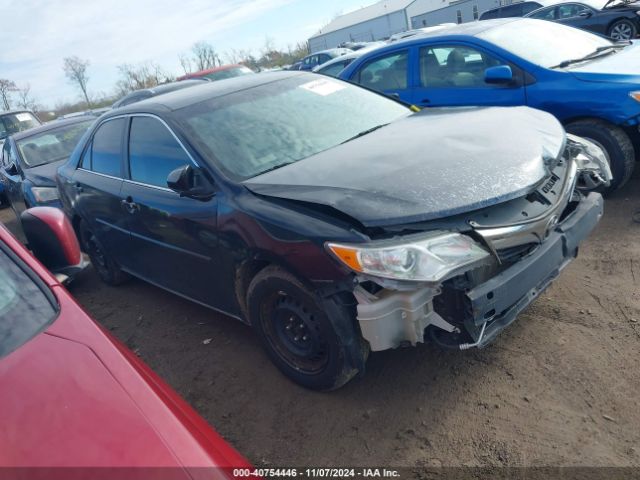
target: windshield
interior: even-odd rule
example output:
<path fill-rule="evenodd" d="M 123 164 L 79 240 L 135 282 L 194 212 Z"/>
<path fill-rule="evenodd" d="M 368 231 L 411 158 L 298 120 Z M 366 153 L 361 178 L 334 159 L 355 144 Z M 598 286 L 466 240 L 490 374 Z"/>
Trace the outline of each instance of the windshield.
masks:
<path fill-rule="evenodd" d="M 41 123 L 31 112 L 21 112 L 19 113 L 0 115 L 0 139 L 4 139 L 8 136 L 40 125 Z"/>
<path fill-rule="evenodd" d="M 38 286 L 16 263 L 0 249 L 0 358 L 10 353 L 25 343 L 46 327 L 56 317 L 56 311 L 43 292 Z"/>
<path fill-rule="evenodd" d="M 494 27 L 478 34 L 477 36 L 498 46 L 534 64 L 547 68 L 560 64 L 565 61 L 584 57 L 595 52 L 599 48 L 613 45 L 612 41 L 585 31 L 555 23 L 542 20 L 523 19 Z"/>
<path fill-rule="evenodd" d="M 244 67 L 237 67 L 219 71 L 213 72 L 205 75 L 203 77 L 214 81 L 226 79 L 254 73 L 250 68 Z"/>
<path fill-rule="evenodd" d="M 21 156 L 27 168 L 46 164 L 65 159 L 69 157 L 79 140 L 86 131 L 93 123 L 94 119 L 83 122 L 64 126 L 21 139 L 16 142 L 21 154 Z"/>
<path fill-rule="evenodd" d="M 208 157 L 230 177 L 237 180 L 247 179 L 269 170 L 300 160 L 336 146 L 371 128 L 386 124 L 410 114 L 410 110 L 396 102 L 364 89 L 331 78 L 302 76 L 269 83 L 183 108 L 178 113 L 187 133 L 195 144 L 199 145 Z"/>

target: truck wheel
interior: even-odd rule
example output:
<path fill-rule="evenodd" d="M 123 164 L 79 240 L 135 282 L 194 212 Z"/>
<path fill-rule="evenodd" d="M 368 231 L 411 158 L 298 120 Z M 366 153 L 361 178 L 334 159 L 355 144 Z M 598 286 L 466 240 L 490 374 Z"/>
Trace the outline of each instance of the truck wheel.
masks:
<path fill-rule="evenodd" d="M 129 278 L 129 275 L 121 270 L 117 264 L 108 253 L 106 253 L 98 240 L 88 227 L 85 221 L 80 221 L 80 237 L 82 248 L 89 256 L 92 264 L 102 281 L 109 285 L 115 286 L 121 284 Z"/>
<path fill-rule="evenodd" d="M 298 384 L 314 390 L 334 390 L 345 384 L 360 371 L 366 360 L 368 350 L 361 347 L 364 343 L 351 318 L 343 312 L 339 315 L 340 327 L 336 328 L 316 295 L 311 292 L 293 275 L 277 266 L 269 266 L 259 272 L 250 283 L 247 293 L 247 303 L 250 320 L 254 329 L 271 359 L 281 372 Z"/>
<path fill-rule="evenodd" d="M 635 153 L 633 145 L 627 133 L 619 127 L 609 124 L 603 121 L 602 120 L 582 120 L 571 123 L 565 127 L 568 132 L 584 138 L 593 142 L 600 146 L 605 152 L 611 168 L 613 179 L 610 186 L 601 192 L 607 194 L 613 192 L 623 186 L 630 178 L 634 169 L 635 163 Z"/>
<path fill-rule="evenodd" d="M 618 41 L 625 40 L 630 40 L 636 37 L 637 31 L 636 27 L 631 21 L 622 19 L 624 20 L 619 20 L 613 23 L 609 29 L 608 36 L 614 40 Z"/>

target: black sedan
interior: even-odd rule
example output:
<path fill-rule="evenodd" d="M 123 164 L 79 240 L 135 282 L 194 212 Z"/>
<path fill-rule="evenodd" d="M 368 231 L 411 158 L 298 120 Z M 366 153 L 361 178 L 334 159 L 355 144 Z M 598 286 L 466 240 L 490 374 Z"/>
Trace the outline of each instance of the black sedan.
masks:
<path fill-rule="evenodd" d="M 386 97 L 336 79 L 300 72 L 273 72 L 208 83 L 139 102 L 103 115 L 58 174 L 60 198 L 102 280 L 115 285 L 132 275 L 251 324 L 275 365 L 294 380 L 311 389 L 336 389 L 364 370 L 367 353 L 432 340 L 440 345 L 460 349 L 483 346 L 495 339 L 576 255 L 578 244 L 587 236 L 602 214 L 602 196 L 577 189 L 585 179 L 611 181 L 606 156 L 594 143 L 568 135 L 551 115 L 525 107 L 415 111 Z"/>
<path fill-rule="evenodd" d="M 28 208 L 36 206 L 60 206 L 55 180 L 56 170 L 68 159 L 79 140 L 95 120 L 95 117 L 83 116 L 71 119 L 53 122 L 17 133 L 7 138 L 2 148 L 2 155 L 0 161 L 0 178 L 7 198 L 17 217 Z"/>
<path fill-rule="evenodd" d="M 592 1 L 588 2 L 565 2 L 542 8 L 525 15 L 526 17 L 544 20 L 554 21 L 610 37 L 615 40 L 630 40 L 638 36 L 640 29 L 640 5 L 637 1 L 619 0 L 609 0 L 605 2 Z"/>

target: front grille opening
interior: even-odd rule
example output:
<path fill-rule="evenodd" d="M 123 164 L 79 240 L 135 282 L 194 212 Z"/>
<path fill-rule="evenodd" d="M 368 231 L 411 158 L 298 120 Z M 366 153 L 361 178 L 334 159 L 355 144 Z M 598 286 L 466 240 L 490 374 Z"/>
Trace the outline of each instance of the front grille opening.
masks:
<path fill-rule="evenodd" d="M 532 253 L 538 246 L 540 244 L 534 243 L 529 243 L 521 245 L 500 249 L 496 251 L 498 257 L 502 263 L 512 263 L 516 262 Z"/>

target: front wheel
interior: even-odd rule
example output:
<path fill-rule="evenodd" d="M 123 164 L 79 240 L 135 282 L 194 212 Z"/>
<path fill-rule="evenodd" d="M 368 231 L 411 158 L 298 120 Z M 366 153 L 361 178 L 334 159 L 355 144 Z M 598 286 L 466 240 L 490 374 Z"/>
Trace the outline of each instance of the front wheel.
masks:
<path fill-rule="evenodd" d="M 121 284 L 129 278 L 128 274 L 121 270 L 113 258 L 106 252 L 93 232 L 89 228 L 85 221 L 81 221 L 80 226 L 80 237 L 82 248 L 89 256 L 92 264 L 102 281 L 109 285 L 115 286 Z"/>
<path fill-rule="evenodd" d="M 613 178 L 610 186 L 603 190 L 603 194 L 608 194 L 622 187 L 630 178 L 634 169 L 635 163 L 635 151 L 632 143 L 629 137 L 625 131 L 618 127 L 596 119 L 581 120 L 571 123 L 566 126 L 566 131 L 591 141 L 603 149 L 609 162 Z"/>
<path fill-rule="evenodd" d="M 614 40 L 619 41 L 630 40 L 636 37 L 637 33 L 636 27 L 631 21 L 627 20 L 618 20 L 612 24 L 607 35 Z"/>
<path fill-rule="evenodd" d="M 304 387 L 316 390 L 333 390 L 345 384 L 357 374 L 365 363 L 368 351 L 352 319 L 346 312 L 333 312 L 338 317 L 333 320 L 340 322 L 339 326 L 334 325 L 314 294 L 308 290 L 291 274 L 276 266 L 270 266 L 259 272 L 252 281 L 247 292 L 247 301 L 250 320 L 254 329 L 274 364 L 288 377 Z"/>

